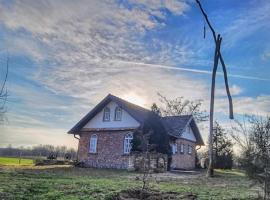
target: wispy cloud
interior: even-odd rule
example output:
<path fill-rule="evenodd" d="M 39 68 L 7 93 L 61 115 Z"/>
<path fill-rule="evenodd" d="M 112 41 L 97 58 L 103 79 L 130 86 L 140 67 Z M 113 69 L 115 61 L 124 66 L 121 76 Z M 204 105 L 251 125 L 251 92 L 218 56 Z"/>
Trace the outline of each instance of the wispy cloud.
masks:
<path fill-rule="evenodd" d="M 53 138 L 51 131 L 56 131 L 58 137 L 65 134 L 68 128 L 87 112 L 106 95 L 110 93 L 123 97 L 130 95 L 140 96 L 144 101 L 144 106 L 149 107 L 151 103 L 158 100 L 156 93 L 160 92 L 170 98 L 182 96 L 188 99 L 201 99 L 205 101 L 204 108 L 208 110 L 209 92 L 209 84 L 202 75 L 211 75 L 211 62 L 205 50 L 212 48 L 208 42 L 200 43 L 192 38 L 185 37 L 173 40 L 175 34 L 166 37 L 168 17 L 179 18 L 188 15 L 193 5 L 188 1 L 133 0 L 125 1 L 90 1 L 84 0 L 76 1 L 55 1 L 51 0 L 39 1 L 13 1 L 9 3 L 0 2 L 0 31 L 5 32 L 4 45 L 8 46 L 13 56 L 23 56 L 33 61 L 31 68 L 24 65 L 21 71 L 21 63 L 15 63 L 12 70 L 14 74 L 29 83 L 24 85 L 15 81 L 10 87 L 11 95 L 19 100 L 10 104 L 10 124 L 5 133 L 11 135 L 5 137 L 5 142 L 9 143 L 17 136 L 26 134 L 24 143 L 31 139 L 30 135 L 38 133 L 34 143 L 46 136 Z M 258 13 L 266 8 L 257 8 L 253 11 L 244 11 L 224 32 L 225 37 L 232 44 L 244 38 L 249 24 L 256 24 L 250 31 L 254 32 L 267 22 L 268 15 Z M 232 93 L 235 97 L 236 113 L 241 113 L 245 110 L 264 114 L 270 104 L 268 96 L 264 95 L 256 97 L 242 96 L 246 89 L 234 83 L 231 87 Z M 266 84 L 270 81 L 268 77 L 230 73 L 229 76 L 231 80 L 255 80 Z M 226 97 L 218 84 L 217 95 L 219 99 L 217 105 L 217 110 L 222 113 L 227 113 Z M 246 12 L 248 17 L 256 14 L 255 19 L 243 18 Z M 184 23 L 183 28 L 189 25 Z M 224 75 L 218 72 L 219 77 Z M 238 27 L 244 27 L 241 31 Z M 160 30 L 164 30 L 161 35 Z"/>

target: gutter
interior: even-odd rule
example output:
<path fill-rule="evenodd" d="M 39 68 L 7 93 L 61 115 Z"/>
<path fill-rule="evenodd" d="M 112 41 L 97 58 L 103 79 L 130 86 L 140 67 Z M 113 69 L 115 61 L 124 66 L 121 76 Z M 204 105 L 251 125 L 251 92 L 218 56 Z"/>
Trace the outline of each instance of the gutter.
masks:
<path fill-rule="evenodd" d="M 75 137 L 78 141 L 79 140 L 81 139 L 75 136 L 77 135 L 73 134 L 74 135 L 74 139 Z"/>

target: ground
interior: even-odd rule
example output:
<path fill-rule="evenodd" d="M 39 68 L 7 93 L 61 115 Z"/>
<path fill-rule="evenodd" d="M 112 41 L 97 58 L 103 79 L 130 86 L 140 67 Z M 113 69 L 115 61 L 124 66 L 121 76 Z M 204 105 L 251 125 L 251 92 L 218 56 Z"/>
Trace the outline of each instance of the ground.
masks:
<path fill-rule="evenodd" d="M 34 166 L 33 164 L 25 165 L 5 165 L 0 162 L 0 199 L 51 199 L 49 200 L 58 199 L 97 199 L 107 199 L 116 193 L 124 189 L 136 188 L 141 186 L 140 178 L 141 174 L 119 170 L 97 169 L 75 168 L 71 166 Z M 199 199 L 203 199 L 207 200 L 212 199 L 253 199 L 256 194 L 255 190 L 248 187 L 251 183 L 243 172 L 234 170 L 230 171 L 217 170 L 215 178 L 205 178 L 205 172 L 201 172 L 193 174 L 179 173 L 170 173 L 156 174 L 152 177 L 151 188 L 161 191 L 166 191 L 184 193 L 192 193 L 197 195 Z"/>

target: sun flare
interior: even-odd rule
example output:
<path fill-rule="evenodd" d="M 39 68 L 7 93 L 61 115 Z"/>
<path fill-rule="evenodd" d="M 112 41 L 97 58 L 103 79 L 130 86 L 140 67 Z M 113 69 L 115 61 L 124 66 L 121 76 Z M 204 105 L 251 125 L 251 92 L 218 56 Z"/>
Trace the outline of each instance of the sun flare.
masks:
<path fill-rule="evenodd" d="M 145 107 L 146 103 L 146 101 L 143 97 L 138 95 L 134 93 L 127 93 L 129 94 L 125 94 L 122 96 L 125 100 L 137 105 Z"/>

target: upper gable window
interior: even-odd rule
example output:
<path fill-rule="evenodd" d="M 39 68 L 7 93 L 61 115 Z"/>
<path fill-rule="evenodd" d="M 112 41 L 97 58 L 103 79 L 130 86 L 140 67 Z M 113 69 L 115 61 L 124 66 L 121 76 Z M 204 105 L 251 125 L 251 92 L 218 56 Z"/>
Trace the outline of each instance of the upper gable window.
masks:
<path fill-rule="evenodd" d="M 188 133 L 192 133 L 192 131 L 190 126 L 189 124 L 186 128 L 186 132 Z"/>
<path fill-rule="evenodd" d="M 122 109 L 121 108 L 117 106 L 115 109 L 115 116 L 114 120 L 117 121 L 121 121 L 122 117 Z"/>
<path fill-rule="evenodd" d="M 105 106 L 103 116 L 103 121 L 110 121 L 110 110 L 107 106 L 106 108 Z"/>

